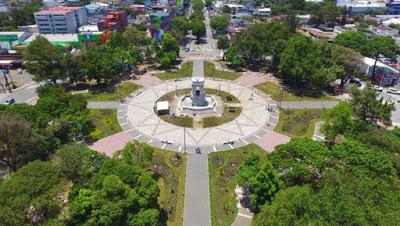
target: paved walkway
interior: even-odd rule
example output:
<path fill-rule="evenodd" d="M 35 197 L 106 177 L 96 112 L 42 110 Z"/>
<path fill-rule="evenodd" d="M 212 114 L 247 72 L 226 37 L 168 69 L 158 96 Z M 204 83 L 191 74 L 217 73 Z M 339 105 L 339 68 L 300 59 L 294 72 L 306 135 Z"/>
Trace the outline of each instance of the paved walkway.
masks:
<path fill-rule="evenodd" d="M 248 202 L 248 198 L 246 202 L 246 196 L 244 200 L 244 193 L 242 188 L 236 185 L 235 192 L 237 196 L 237 201 L 238 213 L 236 217 L 234 222 L 233 222 L 232 226 L 250 226 L 252 221 L 253 215 L 254 215 L 249 209 L 245 207 Z M 243 204 L 241 203 L 244 202 Z M 245 206 L 242 205 L 244 204 Z"/>
<path fill-rule="evenodd" d="M 183 225 L 186 226 L 211 226 L 211 221 L 209 183 L 208 164 L 208 157 L 206 152 L 201 154 L 189 154 L 187 160 L 185 188 L 184 214 Z"/>
<path fill-rule="evenodd" d="M 249 72 L 244 72 L 240 77 L 235 80 L 237 82 L 243 85 L 244 86 L 254 86 L 268 81 L 277 82 L 277 79 L 269 73 L 254 72 L 248 71 Z"/>
<path fill-rule="evenodd" d="M 258 145 L 268 152 L 272 152 L 275 148 L 277 146 L 281 144 L 285 144 L 289 142 L 291 138 L 285 135 L 278 133 L 274 131 L 271 131 L 264 136 L 257 140 L 256 143 Z"/>
<path fill-rule="evenodd" d="M 169 80 L 162 83 L 146 87 L 133 93 L 121 104 L 118 110 L 118 119 L 122 128 L 133 137 L 141 142 L 147 143 L 160 148 L 176 151 L 183 151 L 184 138 L 186 137 L 186 144 L 188 152 L 193 152 L 197 146 L 201 147 L 203 151 L 217 151 L 231 149 L 247 145 L 248 143 L 252 143 L 273 129 L 274 125 L 278 120 L 278 112 L 274 112 L 272 118 L 266 108 L 267 105 L 275 103 L 268 96 L 261 92 L 257 91 L 250 87 L 244 87 L 236 82 L 218 79 L 206 78 L 205 83 L 206 88 L 219 89 L 232 94 L 239 99 L 242 105 L 242 113 L 234 120 L 223 125 L 209 128 L 187 128 L 184 132 L 183 128 L 165 122 L 156 115 L 153 108 L 157 99 L 167 93 L 176 90 L 191 87 L 191 78 L 185 78 L 179 81 Z M 229 141 L 235 141 L 232 145 Z"/>
<path fill-rule="evenodd" d="M 312 138 L 314 140 L 322 141 L 325 141 L 325 135 L 322 133 L 321 128 L 321 127 L 324 123 L 324 121 L 320 121 L 316 123 L 315 124 L 314 134 Z"/>
<path fill-rule="evenodd" d="M 202 60 L 194 60 L 193 63 L 193 73 L 192 77 L 204 77 L 204 61 Z"/>
<path fill-rule="evenodd" d="M 158 77 L 149 72 L 147 72 L 143 75 L 138 77 L 138 79 L 131 80 L 131 82 L 132 82 L 139 85 L 143 86 L 147 86 L 155 84 L 162 82 Z"/>
<path fill-rule="evenodd" d="M 87 107 L 90 109 L 107 109 L 105 108 L 112 109 L 118 109 L 120 102 L 108 101 L 110 102 L 88 102 Z"/>
<path fill-rule="evenodd" d="M 120 132 L 101 139 L 94 143 L 91 147 L 93 149 L 106 155 L 110 157 L 117 151 L 121 149 L 128 143 L 133 140 L 133 138 L 124 132 Z"/>
<path fill-rule="evenodd" d="M 281 108 L 286 109 L 298 109 L 317 108 L 332 108 L 338 104 L 338 101 L 282 101 L 281 104 Z"/>

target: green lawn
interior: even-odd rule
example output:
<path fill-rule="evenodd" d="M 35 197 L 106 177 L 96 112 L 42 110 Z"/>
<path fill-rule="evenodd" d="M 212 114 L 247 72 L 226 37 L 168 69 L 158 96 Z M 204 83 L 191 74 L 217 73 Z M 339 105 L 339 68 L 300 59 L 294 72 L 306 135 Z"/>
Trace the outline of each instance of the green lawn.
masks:
<path fill-rule="evenodd" d="M 323 114 L 329 110 L 323 109 L 297 109 L 295 110 L 280 110 L 279 121 L 274 130 L 277 132 L 287 135 L 291 137 L 307 137 L 311 138 L 314 133 L 315 123 L 321 120 Z"/>
<path fill-rule="evenodd" d="M 152 166 L 157 166 L 157 170 L 153 169 L 156 173 L 161 175 L 158 180 L 158 184 L 160 189 L 160 195 L 158 199 L 158 202 L 160 206 L 165 212 L 167 219 L 167 226 L 183 225 L 184 194 L 185 190 L 186 168 L 186 158 L 185 154 L 153 148 L 154 150 L 152 161 Z"/>
<path fill-rule="evenodd" d="M 114 87 L 108 91 L 101 91 L 103 92 L 85 94 L 85 97 L 87 94 L 88 98 L 88 101 L 118 101 L 125 98 L 130 94 L 136 90 L 140 89 L 142 87 L 139 85 L 135 84 L 131 82 L 124 82 Z"/>
<path fill-rule="evenodd" d="M 215 117 L 217 116 L 207 117 L 202 119 L 202 127 L 205 128 L 217 126 L 227 123 L 231 121 L 232 121 L 239 116 L 242 110 L 242 108 L 240 107 L 235 108 L 235 110 L 234 112 L 230 112 L 229 109 L 229 107 L 224 107 L 224 116 L 222 117 Z"/>
<path fill-rule="evenodd" d="M 266 152 L 258 146 L 254 144 L 250 144 L 241 148 L 227 151 L 209 153 L 209 156 L 210 192 L 211 210 L 211 220 L 213 226 L 230 226 L 233 222 L 237 214 L 236 197 L 234 190 L 236 186 L 236 180 L 235 178 L 238 173 L 239 167 L 241 163 L 244 159 L 245 155 L 251 152 L 259 153 L 266 156 Z"/>
<path fill-rule="evenodd" d="M 117 110 L 115 109 L 92 109 L 88 110 L 90 111 L 91 120 L 95 128 L 90 134 L 90 137 L 95 140 L 97 140 L 105 137 L 119 132 L 122 131 L 117 119 Z"/>
<path fill-rule="evenodd" d="M 181 69 L 177 70 L 168 71 L 168 72 L 154 74 L 156 76 L 162 80 L 177 79 L 175 78 L 192 77 L 193 63 L 192 61 L 187 61 L 181 65 Z"/>
<path fill-rule="evenodd" d="M 333 98 L 328 96 L 322 96 L 317 98 L 313 97 L 303 96 L 299 96 L 292 93 L 284 87 L 283 86 L 282 95 L 282 101 L 328 101 L 337 100 Z M 281 94 L 281 89 L 282 85 L 276 83 L 270 82 L 265 82 L 254 87 L 265 93 L 270 95 L 273 100 L 278 101 Z"/>
<path fill-rule="evenodd" d="M 233 80 L 237 79 L 240 75 L 240 73 L 227 71 L 220 71 L 216 69 L 214 64 L 211 62 L 205 61 L 204 64 L 204 69 L 205 77 L 211 77 L 224 79 L 229 80 Z"/>
<path fill-rule="evenodd" d="M 164 121 L 171 124 L 182 127 L 193 128 L 193 118 L 186 116 L 177 116 L 163 115 L 158 116 Z"/>

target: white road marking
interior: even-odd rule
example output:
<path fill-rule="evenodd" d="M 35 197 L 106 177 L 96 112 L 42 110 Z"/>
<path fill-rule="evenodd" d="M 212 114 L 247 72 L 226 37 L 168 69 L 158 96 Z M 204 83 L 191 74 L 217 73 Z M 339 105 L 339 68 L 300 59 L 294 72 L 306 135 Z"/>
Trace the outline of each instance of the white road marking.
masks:
<path fill-rule="evenodd" d="M 143 135 L 140 134 L 136 136 L 135 139 L 137 139 Z"/>
<path fill-rule="evenodd" d="M 233 147 L 230 143 L 229 145 L 232 150 L 233 148 Z"/>
<path fill-rule="evenodd" d="M 246 140 L 242 139 L 241 139 L 247 146 L 248 142 Z"/>
<path fill-rule="evenodd" d="M 147 144 L 150 144 L 154 141 L 152 139 L 148 141 Z"/>
<path fill-rule="evenodd" d="M 166 143 L 164 143 L 162 147 L 162 149 L 164 149 L 166 145 Z"/>
<path fill-rule="evenodd" d="M 214 152 L 218 150 L 216 148 L 214 144 L 213 148 Z"/>
<path fill-rule="evenodd" d="M 267 132 L 269 131 L 265 129 L 265 128 L 261 129 L 265 132 Z"/>
<path fill-rule="evenodd" d="M 259 135 L 254 134 L 254 136 L 258 139 L 262 138 L 258 136 Z"/>
<path fill-rule="evenodd" d="M 238 213 L 239 216 L 242 216 L 246 218 L 252 219 L 253 217 L 252 216 L 241 213 Z"/>
<path fill-rule="evenodd" d="M 128 123 L 122 123 L 119 125 L 123 126 L 128 125 Z"/>

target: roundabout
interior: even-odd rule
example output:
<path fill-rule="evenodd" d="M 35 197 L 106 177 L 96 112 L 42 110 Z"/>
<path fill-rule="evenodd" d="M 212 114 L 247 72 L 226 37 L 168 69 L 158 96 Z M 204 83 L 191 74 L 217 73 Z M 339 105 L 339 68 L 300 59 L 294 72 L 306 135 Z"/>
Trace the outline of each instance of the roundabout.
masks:
<path fill-rule="evenodd" d="M 181 151 L 194 152 L 196 147 L 200 147 L 203 152 L 221 151 L 240 147 L 252 143 L 272 130 L 278 119 L 278 112 L 272 111 L 268 111 L 268 106 L 272 106 L 275 104 L 268 96 L 252 87 L 246 87 L 233 81 L 210 78 L 204 78 L 204 88 L 209 89 L 220 90 L 230 94 L 239 100 L 241 109 L 240 115 L 233 120 L 222 125 L 206 128 L 189 128 L 177 126 L 164 121 L 155 113 L 154 108 L 157 100 L 164 95 L 182 89 L 189 89 L 192 84 L 192 77 L 181 79 L 169 80 L 148 86 L 133 93 L 120 104 L 118 111 L 118 120 L 124 131 L 137 140 L 159 148 L 175 151 Z"/>

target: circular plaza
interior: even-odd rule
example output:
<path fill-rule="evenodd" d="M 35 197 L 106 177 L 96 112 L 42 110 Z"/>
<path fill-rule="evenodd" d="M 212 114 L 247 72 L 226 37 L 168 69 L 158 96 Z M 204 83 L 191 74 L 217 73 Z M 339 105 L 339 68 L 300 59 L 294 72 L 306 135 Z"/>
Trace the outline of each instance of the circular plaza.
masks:
<path fill-rule="evenodd" d="M 118 120 L 123 130 L 137 140 L 159 148 L 177 151 L 182 151 L 193 152 L 197 147 L 201 148 L 202 152 L 208 152 L 226 150 L 243 146 L 254 142 L 259 138 L 271 131 L 278 120 L 278 112 L 274 111 L 270 111 L 269 107 L 275 104 L 268 96 L 252 87 L 246 87 L 236 82 L 212 78 L 204 78 L 206 89 L 220 90 L 232 95 L 240 101 L 241 112 L 235 119 L 224 124 L 207 128 L 189 128 L 175 125 L 162 120 L 156 113 L 154 109 L 158 99 L 164 95 L 176 91 L 174 90 L 190 89 L 193 80 L 189 77 L 181 79 L 165 81 L 145 87 L 133 93 L 120 104 L 118 111 Z"/>

